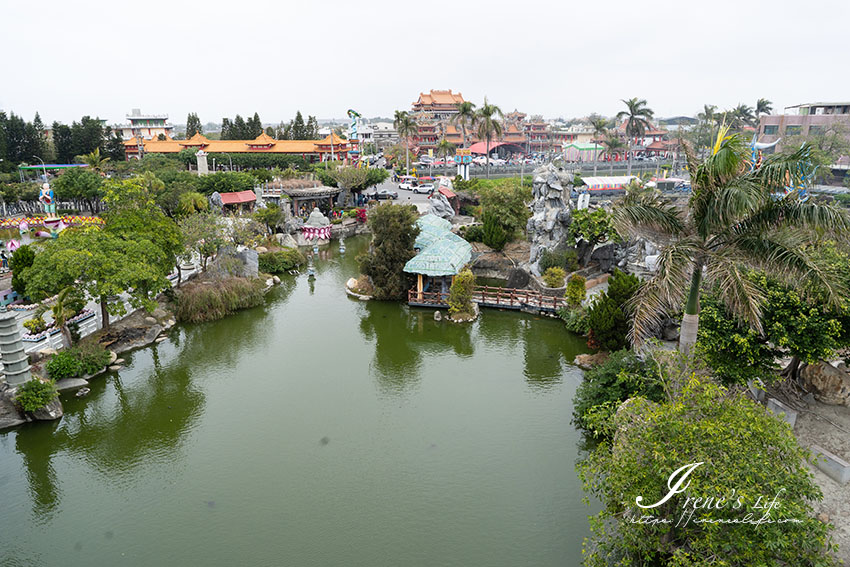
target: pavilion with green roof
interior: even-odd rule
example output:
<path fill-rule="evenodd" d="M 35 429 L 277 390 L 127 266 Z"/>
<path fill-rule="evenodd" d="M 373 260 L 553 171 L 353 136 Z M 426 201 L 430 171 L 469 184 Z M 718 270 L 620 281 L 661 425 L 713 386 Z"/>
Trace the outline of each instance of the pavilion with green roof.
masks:
<path fill-rule="evenodd" d="M 472 251 L 471 244 L 451 231 L 451 223 L 435 215 L 429 214 L 419 218 L 416 222 L 420 229 L 420 233 L 415 242 L 414 247 L 418 252 L 416 256 L 408 261 L 404 268 L 405 273 L 417 274 L 417 285 L 415 293 L 411 292 L 410 302 L 416 304 L 425 304 L 444 303 L 453 277 L 471 260 Z M 429 301 L 423 300 L 427 296 Z"/>

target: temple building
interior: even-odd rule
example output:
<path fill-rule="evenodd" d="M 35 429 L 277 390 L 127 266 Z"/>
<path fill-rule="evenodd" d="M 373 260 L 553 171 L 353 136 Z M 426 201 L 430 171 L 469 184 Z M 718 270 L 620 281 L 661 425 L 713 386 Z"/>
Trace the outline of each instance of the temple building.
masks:
<path fill-rule="evenodd" d="M 321 140 L 277 140 L 264 133 L 252 140 L 211 140 L 198 133 L 188 140 L 174 140 L 170 138 L 163 140 L 152 139 L 144 142 L 144 153 L 178 153 L 187 149 L 196 151 L 202 150 L 210 154 L 220 153 L 225 154 L 281 154 L 299 156 L 310 162 L 321 162 L 331 160 L 347 160 L 350 149 L 349 142 L 332 133 Z M 124 140 L 125 154 L 127 160 L 140 157 L 137 139 Z"/>
<path fill-rule="evenodd" d="M 464 100 L 461 93 L 454 93 L 450 90 L 432 90 L 428 93 L 421 93 L 417 101 L 412 104 L 413 112 L 420 112 L 427 116 L 428 119 L 435 120 L 442 120 L 449 119 L 457 113 L 457 105 L 465 101 Z"/>

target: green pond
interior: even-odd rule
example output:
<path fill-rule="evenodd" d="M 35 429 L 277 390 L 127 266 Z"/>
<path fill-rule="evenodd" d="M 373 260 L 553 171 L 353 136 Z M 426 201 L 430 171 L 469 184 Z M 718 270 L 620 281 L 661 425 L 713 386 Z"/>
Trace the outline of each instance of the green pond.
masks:
<path fill-rule="evenodd" d="M 557 320 L 487 309 L 476 323 L 464 327 L 434 320 L 433 312 L 391 303 L 359 302 L 344 295 L 344 282 L 357 273 L 355 256 L 369 244 L 365 238 L 347 239 L 347 254 L 339 256 L 336 242 L 321 251 L 314 284 L 303 275 L 290 277 L 268 294 L 265 305 L 214 323 L 176 327 L 165 342 L 125 355 L 126 368 L 94 380 L 88 398 L 63 397 L 66 415 L 60 422 L 29 424 L 0 434 L 0 566 L 280 565 L 285 566 L 579 566 L 582 539 L 588 534 L 587 508 L 575 469 L 582 439 L 570 422 L 573 395 L 582 375 L 570 362 L 587 347 Z"/>

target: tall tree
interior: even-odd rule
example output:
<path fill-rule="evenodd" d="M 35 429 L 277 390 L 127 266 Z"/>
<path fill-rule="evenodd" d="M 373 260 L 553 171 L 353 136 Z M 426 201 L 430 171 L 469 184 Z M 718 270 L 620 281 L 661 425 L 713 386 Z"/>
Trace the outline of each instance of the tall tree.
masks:
<path fill-rule="evenodd" d="M 490 178 L 490 144 L 492 139 L 501 137 L 503 132 L 502 122 L 503 114 L 499 107 L 488 103 L 486 96 L 483 104 L 476 112 L 475 123 L 477 127 L 477 132 L 479 139 L 486 139 L 486 157 L 487 177 Z"/>
<path fill-rule="evenodd" d="M 679 208 L 656 192 L 630 192 L 614 213 L 621 234 L 641 234 L 663 244 L 655 275 L 645 283 L 632 302 L 633 321 L 630 336 L 635 345 L 661 324 L 663 316 L 684 309 L 679 346 L 680 351 L 688 353 L 696 340 L 699 322 L 700 294 L 704 283 L 716 290 L 717 297 L 734 314 L 758 331 L 762 331 L 761 314 L 764 292 L 744 275 L 748 267 L 757 268 L 769 275 L 809 293 L 822 292 L 827 303 L 838 306 L 842 302 L 841 287 L 829 269 L 806 251 L 806 245 L 830 234 L 850 231 L 850 216 L 833 206 L 800 200 L 796 191 L 780 199 L 774 197 L 789 184 L 796 186 L 809 171 L 806 146 L 791 154 L 776 154 L 766 157 L 759 168 L 751 168 L 749 145 L 741 134 L 728 135 L 725 127 L 719 132 L 711 156 L 700 162 L 685 143 L 693 193 L 686 209 Z"/>
<path fill-rule="evenodd" d="M 263 131 L 262 123 L 258 114 L 259 113 L 255 113 L 249 121 L 248 126 L 248 139 L 254 139 L 261 135 Z"/>
<path fill-rule="evenodd" d="M 59 163 L 71 163 L 74 157 L 71 127 L 54 121 L 52 126 L 54 149 L 55 149 L 56 159 Z"/>
<path fill-rule="evenodd" d="M 448 157 L 454 154 L 455 150 L 455 146 L 450 142 L 447 139 L 443 138 L 438 144 L 436 148 L 438 155 L 442 155 L 444 157 L 446 167 L 448 164 Z"/>
<path fill-rule="evenodd" d="M 772 102 L 767 99 L 763 98 L 759 98 L 756 104 L 755 110 L 756 118 L 758 118 L 762 114 L 771 114 L 773 109 L 772 106 Z"/>
<path fill-rule="evenodd" d="M 744 104 L 740 104 L 731 111 L 731 125 L 733 129 L 740 131 L 746 126 L 752 126 L 755 120 L 752 107 Z"/>
<path fill-rule="evenodd" d="M 466 149 L 467 126 L 471 127 L 474 125 L 476 118 L 475 104 L 465 100 L 464 102 L 456 104 L 457 112 L 451 119 L 451 121 L 461 126 L 462 136 L 462 147 Z"/>
<path fill-rule="evenodd" d="M 220 135 L 222 140 L 227 140 L 234 139 L 233 134 L 233 125 L 230 119 L 225 116 L 222 120 L 221 129 L 221 133 Z"/>
<path fill-rule="evenodd" d="M 613 165 L 615 156 L 626 148 L 627 144 L 617 135 L 613 133 L 608 133 L 602 143 L 605 148 L 610 164 L 610 170 L 609 174 L 613 176 Z"/>
<path fill-rule="evenodd" d="M 406 111 L 399 111 L 395 111 L 393 124 L 400 138 L 403 138 L 405 142 L 405 153 L 406 175 L 410 175 L 409 160 L 410 138 L 418 132 L 418 127 L 412 116 Z"/>
<path fill-rule="evenodd" d="M 233 138 L 231 139 L 242 140 L 248 139 L 249 131 L 248 126 L 244 119 L 238 113 L 234 118 L 232 130 Z"/>
<path fill-rule="evenodd" d="M 186 138 L 189 139 L 198 133 L 203 133 L 203 127 L 199 118 L 196 113 L 189 113 L 187 117 L 186 132 Z"/>
<path fill-rule="evenodd" d="M 604 117 L 597 115 L 590 115 L 590 124 L 593 129 L 593 138 L 594 144 L 600 144 L 605 138 L 609 124 L 609 121 Z M 595 150 L 594 165 L 594 170 L 593 175 L 597 175 L 598 157 L 598 151 Z"/>
<path fill-rule="evenodd" d="M 302 140 L 307 139 L 306 135 L 307 133 L 305 124 L 302 115 L 299 109 L 292 123 L 291 129 L 291 133 L 292 139 L 297 140 Z"/>
<path fill-rule="evenodd" d="M 319 133 L 318 135 L 319 128 L 317 120 L 315 116 L 309 115 L 306 126 L 305 139 L 310 139 L 314 140 L 319 138 Z"/>
<path fill-rule="evenodd" d="M 714 105 L 704 104 L 703 111 L 699 113 L 697 117 L 700 121 L 700 131 L 701 133 L 697 141 L 698 151 L 704 147 L 709 145 L 714 136 L 714 126 L 716 119 L 716 115 L 717 107 Z"/>
<path fill-rule="evenodd" d="M 654 113 L 647 105 L 647 101 L 644 99 L 632 98 L 628 100 L 621 100 L 626 106 L 626 110 L 620 111 L 617 115 L 618 120 L 626 119 L 625 126 L 625 133 L 629 143 L 628 154 L 628 171 L 627 175 L 631 175 L 632 169 L 632 157 L 631 145 L 633 141 L 636 143 L 638 138 L 644 137 L 646 131 L 652 128 L 650 121 L 653 117 Z"/>
<path fill-rule="evenodd" d="M 114 162 L 123 161 L 126 157 L 123 141 L 123 137 L 120 129 L 113 130 L 109 126 L 106 133 L 105 152 L 108 158 Z"/>

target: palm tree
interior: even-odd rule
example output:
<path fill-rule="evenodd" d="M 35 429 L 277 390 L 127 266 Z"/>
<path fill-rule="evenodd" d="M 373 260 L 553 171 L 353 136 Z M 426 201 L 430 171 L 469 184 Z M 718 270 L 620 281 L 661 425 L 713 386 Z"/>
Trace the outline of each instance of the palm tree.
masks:
<path fill-rule="evenodd" d="M 108 157 L 102 157 L 99 148 L 95 148 L 91 153 L 76 156 L 77 161 L 88 165 L 95 173 L 103 174 L 106 163 L 111 159 Z"/>
<path fill-rule="evenodd" d="M 598 144 L 605 139 L 609 123 L 607 119 L 600 116 L 596 115 L 590 117 L 590 124 L 593 129 L 593 140 L 594 144 Z M 598 152 L 595 151 L 594 166 L 593 174 L 595 177 L 597 173 L 598 157 Z"/>
<path fill-rule="evenodd" d="M 501 137 L 503 130 L 502 122 L 497 118 L 503 118 L 503 113 L 499 107 L 488 103 L 486 96 L 483 104 L 476 113 L 475 124 L 477 124 L 477 132 L 479 139 L 486 139 L 486 156 L 487 176 L 488 180 L 490 176 L 490 159 L 489 152 L 491 139 Z"/>
<path fill-rule="evenodd" d="M 77 313 L 71 308 L 71 304 L 75 297 L 76 291 L 72 286 L 68 286 L 60 291 L 50 308 L 43 302 L 34 312 L 34 318 L 40 318 L 45 312 L 50 311 L 55 326 L 59 328 L 62 336 L 63 348 L 69 348 L 72 343 L 72 337 L 66 321 Z"/>
<path fill-rule="evenodd" d="M 456 104 L 457 112 L 451 119 L 452 122 L 461 125 L 462 133 L 462 147 L 466 147 L 467 126 L 474 126 L 476 117 L 475 104 L 467 101 Z"/>
<path fill-rule="evenodd" d="M 755 110 L 755 114 L 757 119 L 761 114 L 766 114 L 768 115 L 772 113 L 772 102 L 767 99 L 763 98 L 759 98 L 756 105 Z"/>
<path fill-rule="evenodd" d="M 804 146 L 792 154 L 775 154 L 767 157 L 759 168 L 752 168 L 749 145 L 742 134 L 728 135 L 728 127 L 722 127 L 709 156 L 701 163 L 686 143 L 685 148 L 693 192 L 687 207 L 678 207 L 657 193 L 628 194 L 613 214 L 620 234 L 643 235 L 662 245 L 655 275 L 647 281 L 629 305 L 633 316 L 629 339 L 636 346 L 661 323 L 665 314 L 684 309 L 679 345 L 680 352 L 688 353 L 696 342 L 699 320 L 699 299 L 703 281 L 712 288 L 730 311 L 758 331 L 762 331 L 760 319 L 763 291 L 745 275 L 748 269 L 756 269 L 802 290 L 823 292 L 829 303 L 835 305 L 841 302 L 840 287 L 827 269 L 809 255 L 805 246 L 825 236 L 850 230 L 850 216 L 835 207 L 800 200 L 796 191 L 778 200 L 774 195 L 789 184 L 796 186 L 807 171 L 809 147 Z"/>
<path fill-rule="evenodd" d="M 716 118 L 716 114 L 717 106 L 705 104 L 704 107 L 703 112 L 699 113 L 697 117 L 701 122 L 702 134 L 699 139 L 700 141 L 700 149 L 701 151 L 703 137 L 707 140 L 706 145 L 710 144 L 711 140 L 713 139 L 714 129 L 714 122 Z"/>
<path fill-rule="evenodd" d="M 438 155 L 443 155 L 447 166 L 449 165 L 447 160 L 448 156 L 453 154 L 455 150 L 455 146 L 450 142 L 447 139 L 443 138 L 439 143 L 436 148 Z"/>
<path fill-rule="evenodd" d="M 626 147 L 626 143 L 617 135 L 609 132 L 601 143 L 605 147 L 610 163 L 610 175 L 613 175 L 613 156 L 620 152 Z"/>
<path fill-rule="evenodd" d="M 639 137 L 643 137 L 647 129 L 651 128 L 650 121 L 655 113 L 646 106 L 648 102 L 644 99 L 634 98 L 622 101 L 628 109 L 620 112 L 616 115 L 618 120 L 626 119 L 625 132 L 628 139 L 629 146 L 628 171 L 627 175 L 631 175 L 632 167 L 631 141 Z"/>
<path fill-rule="evenodd" d="M 418 132 L 418 128 L 416 123 L 412 116 L 407 111 L 395 111 L 394 120 L 393 124 L 399 135 L 405 139 L 406 169 L 406 175 L 410 175 L 409 162 L 409 138 Z"/>
<path fill-rule="evenodd" d="M 731 111 L 731 123 L 736 130 L 742 130 L 744 126 L 748 126 L 753 124 L 755 117 L 754 119 L 753 109 L 747 105 L 743 104 L 740 104 Z"/>

